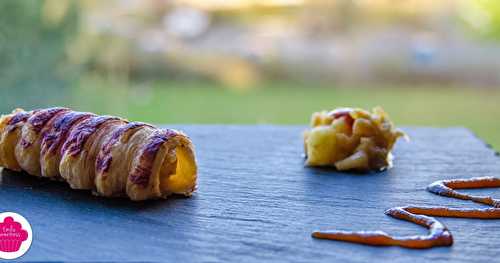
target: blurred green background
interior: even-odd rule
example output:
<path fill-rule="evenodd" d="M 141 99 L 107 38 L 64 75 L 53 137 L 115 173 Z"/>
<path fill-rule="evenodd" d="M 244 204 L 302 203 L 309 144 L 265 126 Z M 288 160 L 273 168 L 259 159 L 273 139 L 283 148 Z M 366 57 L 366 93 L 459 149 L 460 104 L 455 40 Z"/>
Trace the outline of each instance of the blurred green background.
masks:
<path fill-rule="evenodd" d="M 324 0 L 236 0 L 230 1 L 208 0 L 112 0 L 108 1 L 86 0 L 0 0 L 0 112 L 8 112 L 17 107 L 32 108 L 58 105 L 156 123 L 182 123 L 307 124 L 311 112 L 343 106 L 370 108 L 382 105 L 398 125 L 463 126 L 470 128 L 496 148 L 500 148 L 500 0 L 445 0 L 441 1 L 415 0 Z"/>

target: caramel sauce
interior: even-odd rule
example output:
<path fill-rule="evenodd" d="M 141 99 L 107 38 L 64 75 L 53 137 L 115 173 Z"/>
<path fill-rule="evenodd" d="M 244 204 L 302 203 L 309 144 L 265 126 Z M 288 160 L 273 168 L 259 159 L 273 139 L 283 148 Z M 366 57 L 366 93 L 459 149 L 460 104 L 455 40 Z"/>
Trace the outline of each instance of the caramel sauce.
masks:
<path fill-rule="evenodd" d="M 385 214 L 395 218 L 408 221 L 425 227 L 429 229 L 428 235 L 421 235 L 398 237 L 392 236 L 382 231 L 322 231 L 312 232 L 314 238 L 335 240 L 377 246 L 399 246 L 409 248 L 429 248 L 439 246 L 451 246 L 453 242 L 453 238 L 446 226 L 431 216 L 442 217 L 470 218 L 489 219 L 500 219 L 500 201 L 487 196 L 480 196 L 470 195 L 458 192 L 456 189 L 489 188 L 494 187 L 500 187 L 500 178 L 488 177 L 477 177 L 479 178 L 448 180 L 441 180 L 433 183 L 427 187 L 428 192 L 447 197 L 471 201 L 491 206 L 491 208 L 482 208 L 473 209 L 469 208 L 427 207 L 407 206 L 388 209 Z"/>

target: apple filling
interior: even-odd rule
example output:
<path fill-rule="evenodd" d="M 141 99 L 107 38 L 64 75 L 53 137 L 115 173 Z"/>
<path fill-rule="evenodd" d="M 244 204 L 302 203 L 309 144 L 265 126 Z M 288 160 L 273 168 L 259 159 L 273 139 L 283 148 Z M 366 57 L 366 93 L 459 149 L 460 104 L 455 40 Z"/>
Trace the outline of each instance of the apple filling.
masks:
<path fill-rule="evenodd" d="M 392 163 L 391 151 L 396 141 L 399 137 L 406 136 L 402 131 L 395 129 L 387 114 L 379 107 L 374 109 L 371 113 L 360 109 L 342 108 L 329 112 L 326 111 L 314 113 L 311 120 L 311 128 L 304 133 L 304 144 L 305 152 L 307 157 L 306 164 L 310 166 L 332 166 L 339 170 L 358 170 L 362 171 L 375 170 L 381 170 L 390 167 Z"/>
<path fill-rule="evenodd" d="M 197 170 L 194 155 L 190 148 L 181 144 L 168 152 L 160 171 L 160 190 L 163 197 L 173 193 L 178 194 L 190 195 L 193 191 L 196 185 Z"/>

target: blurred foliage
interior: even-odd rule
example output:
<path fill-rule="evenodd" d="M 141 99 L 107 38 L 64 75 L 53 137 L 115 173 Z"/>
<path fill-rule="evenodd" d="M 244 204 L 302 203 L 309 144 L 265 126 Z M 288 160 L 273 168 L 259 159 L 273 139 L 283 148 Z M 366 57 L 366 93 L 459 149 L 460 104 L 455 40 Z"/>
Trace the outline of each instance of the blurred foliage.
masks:
<path fill-rule="evenodd" d="M 137 120 L 159 123 L 249 123 L 307 124 L 311 112 L 341 106 L 371 107 L 382 104 L 398 125 L 467 126 L 500 150 L 499 115 L 500 90 L 496 89 L 481 89 L 464 81 L 458 88 L 432 85 L 423 87 L 408 84 L 410 78 L 403 75 L 411 68 L 402 64 L 411 61 L 412 47 L 416 43 L 416 53 L 427 62 L 432 53 L 441 56 L 436 40 L 444 31 L 442 47 L 447 50 L 462 38 L 448 38 L 450 20 L 440 20 L 444 15 L 449 19 L 450 6 L 455 6 L 454 0 L 433 1 L 429 0 L 325 1 L 304 1 L 303 6 L 298 6 L 302 1 L 288 0 L 291 5 L 271 7 L 266 0 L 239 0 L 231 3 L 249 4 L 247 8 L 211 8 L 210 2 L 231 6 L 230 1 L 184 1 L 2 0 L 0 4 L 0 112 L 7 112 L 16 107 L 33 108 L 60 105 L 74 107 L 79 110 L 118 115 Z M 459 13 L 473 31 L 488 37 L 500 39 L 500 2 L 493 0 L 460 1 Z M 201 12 L 209 17 L 213 36 L 203 33 L 196 37 L 179 38 L 168 32 L 169 10 L 178 8 L 182 3 L 192 2 L 208 9 Z M 380 79 L 397 78 L 400 70 L 404 78 L 399 86 L 383 84 L 340 84 L 336 77 L 344 76 L 357 81 L 360 77 L 348 70 L 368 71 L 367 63 L 348 64 L 356 59 L 355 54 L 373 48 L 364 56 L 379 65 L 374 67 Z M 467 73 L 489 75 L 482 57 L 456 49 L 452 56 L 469 55 L 447 63 L 458 64 L 458 77 Z M 410 50 L 393 50 L 399 30 L 406 30 L 419 41 L 408 41 Z M 376 32 L 384 25 L 403 28 L 385 33 L 387 37 L 378 42 L 361 38 Z M 344 33 L 359 30 L 360 24 L 374 27 L 353 37 L 342 38 Z M 442 77 L 432 64 L 421 63 L 421 68 Z M 396 54 L 395 61 L 376 56 L 383 51 Z M 333 73 L 321 61 L 338 63 L 332 68 L 341 70 Z M 495 59 L 489 49 L 477 53 Z M 475 59 L 480 63 L 461 68 L 464 63 Z M 339 42 L 323 42 L 329 37 L 339 37 Z M 208 39 L 206 46 L 199 46 L 204 36 Z M 417 79 L 428 80 L 429 75 L 417 75 Z M 403 44 L 408 42 L 404 33 L 399 39 Z M 307 78 L 298 77 L 305 72 L 311 75 Z M 279 55 L 285 57 L 289 60 L 278 60 Z M 431 32 L 437 26 L 438 33 Z M 359 49 L 348 49 L 357 45 Z"/>
<path fill-rule="evenodd" d="M 55 20 L 44 20 L 43 5 L 51 1 L 25 0 L 2 0 L 0 4 L 0 110 L 5 111 L 10 110 L 15 107 L 33 107 L 51 105 L 64 99 L 68 94 L 67 84 L 70 79 L 71 71 L 65 70 L 64 63 L 66 41 L 75 31 L 77 17 L 74 8 L 69 7 L 63 14 L 59 13 L 59 18 Z M 66 1 L 56 1 L 63 6 Z"/>
<path fill-rule="evenodd" d="M 466 1 L 462 1 L 461 16 L 462 18 L 472 30 L 473 33 L 485 37 L 497 40 L 500 40 L 500 1 L 496 0 L 468 0 Z"/>

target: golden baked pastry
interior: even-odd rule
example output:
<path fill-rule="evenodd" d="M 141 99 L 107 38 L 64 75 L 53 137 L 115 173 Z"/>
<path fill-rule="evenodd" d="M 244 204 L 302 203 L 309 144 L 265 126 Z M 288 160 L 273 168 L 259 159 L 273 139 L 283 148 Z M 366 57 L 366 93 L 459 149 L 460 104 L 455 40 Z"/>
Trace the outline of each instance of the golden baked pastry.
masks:
<path fill-rule="evenodd" d="M 356 170 L 360 171 L 381 170 L 392 166 L 392 158 L 391 151 L 397 139 L 405 135 L 402 131 L 395 129 L 387 114 L 380 107 L 376 107 L 371 113 L 362 109 L 340 108 L 329 112 L 325 111 L 313 113 L 311 120 L 311 128 L 304 133 L 304 145 L 306 157 L 306 165 L 311 166 L 332 166 L 339 170 Z"/>
<path fill-rule="evenodd" d="M 197 169 L 192 141 L 180 131 L 168 129 L 160 129 L 148 124 L 128 121 L 121 118 L 109 116 L 100 116 L 90 113 L 76 112 L 66 108 L 51 108 L 31 111 L 16 109 L 11 114 L 0 116 L 0 166 L 16 171 L 25 171 L 31 175 L 66 181 L 73 189 L 87 189 L 105 197 L 126 196 L 133 200 L 164 198 L 172 194 L 191 195 L 195 189 L 197 176 Z"/>

